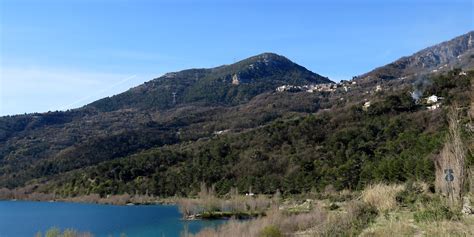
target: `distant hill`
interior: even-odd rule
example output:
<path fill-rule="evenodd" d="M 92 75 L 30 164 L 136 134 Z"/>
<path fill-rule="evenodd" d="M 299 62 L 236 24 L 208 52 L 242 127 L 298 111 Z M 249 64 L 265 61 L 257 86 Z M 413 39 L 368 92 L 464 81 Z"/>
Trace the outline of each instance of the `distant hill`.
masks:
<path fill-rule="evenodd" d="M 401 78 L 412 75 L 416 75 L 436 72 L 444 72 L 455 68 L 468 69 L 474 67 L 474 30 L 465 34 L 422 50 L 410 56 L 403 57 L 391 63 L 373 70 L 357 77 L 362 80 L 391 79 Z"/>
<path fill-rule="evenodd" d="M 230 65 L 225 65 L 209 69 L 192 69 L 166 74 L 123 93 L 96 101 L 87 106 L 96 108 L 102 111 L 109 111 L 134 108 L 139 109 L 168 109 L 180 104 L 197 103 L 208 105 L 234 105 L 249 101 L 253 97 L 266 91 L 271 91 L 280 85 L 289 84 L 300 85 L 307 84 L 334 83 L 327 78 L 312 72 L 280 55 L 269 53 L 264 53 L 238 62 Z"/>

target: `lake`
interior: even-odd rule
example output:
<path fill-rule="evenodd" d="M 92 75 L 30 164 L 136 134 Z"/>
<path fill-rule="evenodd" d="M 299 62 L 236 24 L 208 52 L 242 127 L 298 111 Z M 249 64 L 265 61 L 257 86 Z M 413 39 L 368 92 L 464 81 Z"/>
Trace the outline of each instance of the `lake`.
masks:
<path fill-rule="evenodd" d="M 223 220 L 207 221 L 202 220 L 194 221 L 182 221 L 177 206 L 171 205 L 116 206 L 108 205 L 55 202 L 4 201 L 0 201 L 0 237 L 33 237 L 39 230 L 43 233 L 48 229 L 52 227 L 57 227 L 62 230 L 65 228 L 72 228 L 81 232 L 91 232 L 95 237 L 110 236 L 120 236 L 123 232 L 127 237 L 170 236 L 180 236 L 180 234 L 185 228 L 193 234 L 206 227 L 215 227 L 223 223 Z"/>

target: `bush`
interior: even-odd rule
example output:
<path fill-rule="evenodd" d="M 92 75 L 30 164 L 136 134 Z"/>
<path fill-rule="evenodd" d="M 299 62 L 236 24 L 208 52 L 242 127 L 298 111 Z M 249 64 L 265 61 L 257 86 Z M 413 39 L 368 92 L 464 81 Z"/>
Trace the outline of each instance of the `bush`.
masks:
<path fill-rule="evenodd" d="M 398 193 L 404 190 L 404 186 L 395 184 L 389 185 L 379 183 L 379 184 L 370 185 L 365 188 L 362 193 L 362 200 L 366 203 L 374 207 L 379 211 L 387 211 L 396 208 L 397 204 L 396 197 Z"/>
<path fill-rule="evenodd" d="M 282 237 L 283 235 L 280 230 L 276 226 L 272 225 L 264 228 L 261 232 L 259 236 L 262 237 Z"/>
<path fill-rule="evenodd" d="M 414 220 L 417 222 L 431 222 L 445 220 L 460 220 L 461 216 L 461 214 L 459 211 L 453 210 L 446 205 L 442 203 L 442 201 L 438 198 L 429 203 L 426 207 L 421 210 L 414 213 Z"/>
<path fill-rule="evenodd" d="M 62 233 L 61 230 L 59 228 L 53 227 L 49 229 L 48 229 L 45 234 L 44 236 L 47 237 L 91 237 L 93 236 L 91 233 L 87 232 L 82 233 L 72 229 L 65 229 Z M 41 232 L 37 232 L 39 233 L 36 233 L 35 237 L 42 237 L 42 236 Z"/>
<path fill-rule="evenodd" d="M 415 204 L 419 202 L 423 203 L 429 201 L 430 197 L 427 196 L 421 184 L 413 183 L 414 182 L 409 182 L 405 185 L 405 189 L 400 192 L 396 195 L 396 200 L 398 204 L 404 207 L 415 208 Z"/>
<path fill-rule="evenodd" d="M 341 213 L 330 216 L 326 222 L 323 226 L 319 227 L 318 236 L 356 236 L 367 226 L 375 219 L 378 214 L 377 210 L 374 207 L 362 202 L 352 201 L 348 203 L 347 213 Z"/>
<path fill-rule="evenodd" d="M 331 203 L 328 208 L 330 210 L 336 210 L 340 208 L 339 205 L 335 204 L 336 203 Z"/>

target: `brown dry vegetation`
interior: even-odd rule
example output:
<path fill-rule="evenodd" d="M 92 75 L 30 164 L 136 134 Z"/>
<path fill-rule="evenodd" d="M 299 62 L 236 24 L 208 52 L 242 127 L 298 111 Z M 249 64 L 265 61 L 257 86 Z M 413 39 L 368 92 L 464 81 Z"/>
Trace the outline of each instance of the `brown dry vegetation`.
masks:
<path fill-rule="evenodd" d="M 311 212 L 299 214 L 288 214 L 281 210 L 274 208 L 269 211 L 265 217 L 261 217 L 251 221 L 231 221 L 216 229 L 206 229 L 194 236 L 200 237 L 213 237 L 218 236 L 241 237 L 245 236 L 248 237 L 265 235 L 268 230 L 272 230 L 273 236 L 282 236 L 296 233 L 302 236 L 351 236 L 357 234 L 375 215 L 375 211 L 364 203 L 356 201 L 349 202 L 345 211 L 337 212 L 331 212 L 318 205 L 313 208 Z"/>
<path fill-rule="evenodd" d="M 180 198 L 176 200 L 180 211 L 183 215 L 183 218 L 191 219 L 196 217 L 196 215 L 200 215 L 206 213 L 222 213 L 224 212 L 232 214 L 241 214 L 243 213 L 256 215 L 261 214 L 268 210 L 271 206 L 278 203 L 279 195 L 274 195 L 273 199 L 264 195 L 247 196 L 239 195 L 237 189 L 233 188 L 229 193 L 227 198 L 220 198 L 216 195 L 214 186 L 208 187 L 203 182 L 201 185 L 201 190 L 198 194 L 198 198 Z"/>
<path fill-rule="evenodd" d="M 49 229 L 45 232 L 44 237 L 93 237 L 93 235 L 91 233 L 87 232 L 80 232 L 76 230 L 72 229 L 66 229 L 63 231 L 62 231 L 58 228 L 57 228 L 54 227 Z M 36 233 L 35 237 L 41 237 L 43 236 L 41 232 L 37 232 L 39 233 Z"/>
<path fill-rule="evenodd" d="M 61 197 L 54 194 L 31 191 L 31 189 L 28 185 L 27 187 L 14 189 L 0 188 L 0 200 L 19 200 L 42 201 L 64 201 L 71 202 L 88 203 L 107 204 L 116 205 L 137 204 L 176 203 L 176 199 L 170 198 L 165 199 L 156 197 L 154 196 L 137 194 L 131 195 L 126 193 L 118 195 L 110 195 L 102 198 L 99 194 L 94 194 L 84 195 L 72 197 Z"/>
<path fill-rule="evenodd" d="M 397 206 L 396 195 L 405 188 L 403 185 L 391 185 L 379 183 L 377 184 L 369 185 L 363 190 L 362 195 L 362 200 L 370 205 L 374 206 L 380 211 L 385 211 L 394 209 Z"/>
<path fill-rule="evenodd" d="M 474 216 L 461 216 L 459 209 L 451 209 L 440 196 L 432 192 L 428 184 L 420 182 L 402 184 L 387 184 L 379 183 L 370 185 L 360 193 L 344 194 L 353 198 L 353 200 L 333 201 L 343 194 L 331 190 L 319 196 L 327 198 L 323 200 L 313 200 L 309 211 L 292 212 L 291 205 L 280 205 L 290 200 L 282 201 L 279 206 L 273 204 L 265 215 L 248 221 L 231 220 L 216 229 L 209 228 L 202 231 L 194 236 L 203 237 L 228 236 L 232 237 L 251 236 L 351 236 L 359 235 L 364 236 L 470 236 L 474 234 Z M 192 236 L 186 232 L 184 236 Z M 293 199 L 292 203 L 299 203 Z M 332 208 L 334 204 L 336 208 Z"/>

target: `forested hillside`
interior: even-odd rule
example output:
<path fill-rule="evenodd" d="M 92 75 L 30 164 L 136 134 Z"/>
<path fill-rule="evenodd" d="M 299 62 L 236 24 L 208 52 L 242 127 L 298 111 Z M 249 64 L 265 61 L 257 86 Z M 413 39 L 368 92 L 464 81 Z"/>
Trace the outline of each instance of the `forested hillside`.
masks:
<path fill-rule="evenodd" d="M 248 101 L 255 96 L 285 84 L 302 85 L 308 84 L 331 83 L 329 79 L 314 73 L 282 56 L 271 53 L 264 53 L 230 65 L 225 65 L 210 69 L 193 69 L 167 74 L 121 94 L 96 101 L 88 106 L 104 111 L 110 111 L 120 109 L 148 109 L 153 108 L 168 109 L 180 104 L 198 103 L 206 105 L 236 105 Z"/>
<path fill-rule="evenodd" d="M 258 193 L 274 193 L 277 189 L 285 193 L 300 193 L 323 189 L 330 184 L 337 189 L 358 189 L 369 183 L 378 181 L 403 182 L 410 180 L 420 180 L 430 182 L 434 179 L 434 158 L 439 152 L 443 144 L 446 131 L 446 113 L 448 106 L 455 105 L 463 110 L 464 116 L 469 105 L 470 82 L 474 77 L 474 71 L 462 76 L 459 71 L 453 71 L 446 75 L 435 76 L 430 79 L 431 84 L 426 90 L 424 96 L 435 94 L 444 96 L 443 107 L 432 111 L 427 109 L 425 104 L 415 102 L 410 95 L 411 85 L 396 92 L 382 93 L 374 97 L 374 103 L 365 111 L 360 103 L 353 103 L 328 111 L 291 116 L 279 119 L 256 129 L 216 136 L 209 139 L 150 149 L 116 160 L 105 162 L 95 166 L 71 172 L 56 178 L 49 184 L 39 189 L 43 191 L 54 191 L 66 196 L 94 193 L 107 194 L 134 193 L 146 193 L 163 196 L 192 194 L 198 192 L 200 183 L 214 184 L 218 193 L 225 194 L 233 187 L 243 190 L 251 190 Z"/>
<path fill-rule="evenodd" d="M 277 95 L 269 95 L 276 87 L 287 84 L 301 85 L 325 83 L 333 83 L 328 79 L 312 72 L 280 55 L 265 53 L 232 64 L 210 69 L 192 69 L 165 75 L 118 95 L 100 100 L 75 110 L 0 117 L 0 184 L 10 188 L 24 185 L 28 180 L 52 175 L 122 157 L 156 146 L 194 140 L 212 135 L 215 130 L 229 128 L 240 129 L 258 126 L 282 115 L 289 110 L 318 110 L 317 96 L 310 97 L 299 105 L 293 102 L 286 102 L 287 98 Z M 247 115 L 241 120 L 225 119 L 230 114 L 243 113 Z M 280 101 L 274 108 L 265 108 L 262 103 L 267 103 L 274 98 Z M 252 110 L 248 106 L 258 107 Z M 237 113 L 236 109 L 243 109 Z"/>
<path fill-rule="evenodd" d="M 43 192 L 69 196 L 97 193 L 101 195 L 132 193 L 152 194 L 157 196 L 190 195 L 197 193 L 202 182 L 215 186 L 217 193 L 224 194 L 234 187 L 243 192 L 249 190 L 259 193 L 273 193 L 279 190 L 287 195 L 324 189 L 329 186 L 336 189 L 360 189 L 369 183 L 380 181 L 401 182 L 412 180 L 432 181 L 434 177 L 434 159 L 440 152 L 447 128 L 446 115 L 448 108 L 456 108 L 464 120 L 471 100 L 473 74 L 471 33 L 421 51 L 409 60 L 428 60 L 432 56 L 439 59 L 432 66 L 447 62 L 451 69 L 432 72 L 411 67 L 398 68 L 395 77 L 374 77 L 369 80 L 359 78 L 335 83 L 294 63 L 282 56 L 270 53 L 261 54 L 236 63 L 209 69 L 193 69 L 170 73 L 120 94 L 102 99 L 80 108 L 73 110 L 0 117 L 0 188 L 12 189 L 26 187 L 29 192 Z M 381 68 L 391 71 L 393 63 Z M 466 132 L 469 128 L 467 121 L 462 120 Z M 427 97 L 435 95 L 436 101 L 429 101 Z M 366 75 L 375 75 L 378 69 Z"/>

